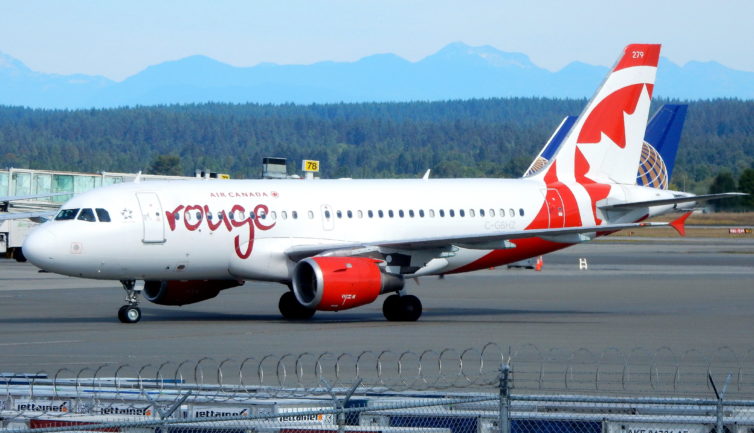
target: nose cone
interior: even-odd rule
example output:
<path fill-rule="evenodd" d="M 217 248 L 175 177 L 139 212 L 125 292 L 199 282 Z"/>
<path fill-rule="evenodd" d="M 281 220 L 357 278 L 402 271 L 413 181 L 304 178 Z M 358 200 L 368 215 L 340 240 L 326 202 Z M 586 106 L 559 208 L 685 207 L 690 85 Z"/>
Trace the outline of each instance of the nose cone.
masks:
<path fill-rule="evenodd" d="M 42 269 L 49 270 L 49 268 L 54 262 L 54 254 L 55 237 L 45 226 L 40 226 L 29 234 L 24 241 L 22 248 L 25 257 L 34 265 Z"/>

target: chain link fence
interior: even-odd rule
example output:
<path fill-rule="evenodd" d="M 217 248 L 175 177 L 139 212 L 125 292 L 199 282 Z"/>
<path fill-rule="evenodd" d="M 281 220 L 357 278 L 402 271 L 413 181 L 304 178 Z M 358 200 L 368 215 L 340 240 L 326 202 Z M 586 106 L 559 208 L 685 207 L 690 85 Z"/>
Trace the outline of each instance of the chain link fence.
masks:
<path fill-rule="evenodd" d="M 257 358 L 172 362 L 150 365 L 106 365 L 45 372 L 0 374 L 0 432 L 32 432 L 85 431 L 139 433 L 353 432 L 550 433 L 754 433 L 754 365 L 751 361 L 752 351 L 737 353 L 725 347 L 707 355 L 693 350 L 676 354 L 666 348 L 650 351 L 645 349 L 592 351 L 540 350 L 533 346 L 502 349 L 493 343 L 479 348 L 415 352 L 368 351 L 355 354 L 339 353 L 267 355 Z"/>

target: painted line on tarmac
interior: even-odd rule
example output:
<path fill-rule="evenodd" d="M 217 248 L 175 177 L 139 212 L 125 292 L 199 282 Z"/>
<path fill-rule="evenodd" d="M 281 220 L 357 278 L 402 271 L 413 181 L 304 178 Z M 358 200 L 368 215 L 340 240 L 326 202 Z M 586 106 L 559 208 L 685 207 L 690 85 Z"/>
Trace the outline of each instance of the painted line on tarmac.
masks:
<path fill-rule="evenodd" d="M 0 343 L 0 346 L 4 347 L 11 346 L 39 345 L 46 344 L 50 344 L 73 343 L 79 343 L 84 340 L 54 340 L 52 341 L 48 341 L 26 342 L 18 342 L 4 343 Z"/>

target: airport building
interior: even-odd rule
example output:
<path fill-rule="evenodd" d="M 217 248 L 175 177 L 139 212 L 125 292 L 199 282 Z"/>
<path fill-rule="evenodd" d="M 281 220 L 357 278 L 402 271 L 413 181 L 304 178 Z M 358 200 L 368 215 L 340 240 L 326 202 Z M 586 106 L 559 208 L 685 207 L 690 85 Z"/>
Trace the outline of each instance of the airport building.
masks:
<path fill-rule="evenodd" d="M 193 179 L 194 177 L 151 175 L 135 173 L 118 173 L 110 172 L 90 173 L 10 168 L 0 171 L 0 215 L 7 213 L 49 212 L 54 213 L 60 205 L 75 195 L 102 186 L 133 181 L 138 178 L 142 181 L 161 180 L 174 180 Z M 28 232 L 35 226 L 45 220 L 43 218 L 30 218 L 0 220 L 0 253 L 10 258 L 23 259 L 19 248 Z M 195 177 L 214 178 L 226 178 L 229 176 L 205 171 L 198 171 Z M 18 197 L 34 196 L 33 197 L 18 199 Z"/>

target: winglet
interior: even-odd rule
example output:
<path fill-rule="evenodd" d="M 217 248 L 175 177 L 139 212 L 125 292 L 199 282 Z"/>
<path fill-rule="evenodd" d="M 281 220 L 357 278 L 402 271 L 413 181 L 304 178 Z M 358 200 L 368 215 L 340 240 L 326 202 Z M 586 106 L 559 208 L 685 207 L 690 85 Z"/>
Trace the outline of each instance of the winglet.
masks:
<path fill-rule="evenodd" d="M 686 232 L 685 231 L 685 222 L 690 216 L 693 212 L 688 212 L 683 215 L 675 220 L 668 224 L 675 229 L 679 234 L 681 236 L 685 236 Z"/>

